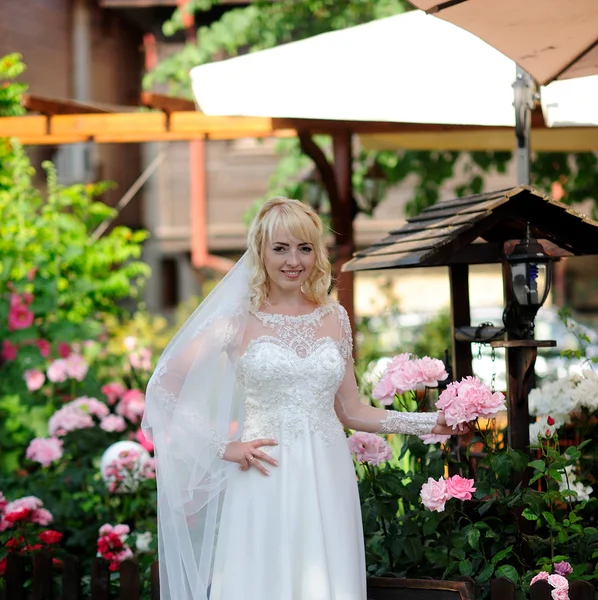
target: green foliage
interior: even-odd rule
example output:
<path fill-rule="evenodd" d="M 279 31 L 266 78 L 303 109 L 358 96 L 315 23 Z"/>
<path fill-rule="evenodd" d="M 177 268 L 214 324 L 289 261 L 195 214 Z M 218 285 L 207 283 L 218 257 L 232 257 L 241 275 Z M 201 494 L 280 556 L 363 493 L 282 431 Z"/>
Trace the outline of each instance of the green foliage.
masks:
<path fill-rule="evenodd" d="M 29 87 L 25 84 L 12 81 L 25 72 L 25 66 L 21 59 L 21 55 L 17 53 L 13 53 L 0 58 L 0 117 L 13 116 L 19 116 L 25 114 L 25 110 L 21 104 L 22 97 Z"/>
<path fill-rule="evenodd" d="M 416 335 L 413 351 L 417 356 L 443 356 L 446 350 L 451 351 L 451 317 L 449 312 L 445 311 L 437 315 L 420 328 Z"/>

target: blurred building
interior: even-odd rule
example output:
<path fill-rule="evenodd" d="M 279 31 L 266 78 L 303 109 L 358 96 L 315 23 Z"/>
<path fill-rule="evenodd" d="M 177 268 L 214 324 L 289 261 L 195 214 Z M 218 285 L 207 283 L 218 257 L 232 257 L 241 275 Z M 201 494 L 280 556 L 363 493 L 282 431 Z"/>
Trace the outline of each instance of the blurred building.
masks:
<path fill-rule="evenodd" d="M 146 246 L 145 258 L 154 270 L 145 295 L 151 310 L 168 310 L 198 290 L 198 280 L 191 263 L 191 242 L 192 182 L 195 169 L 205 169 L 205 188 L 207 200 L 207 245 L 210 252 L 236 258 L 244 247 L 246 231 L 245 216 L 254 201 L 267 193 L 268 181 L 278 161 L 274 140 L 211 141 L 205 144 L 205 165 L 195 165 L 189 142 L 139 144 L 73 145 L 58 147 L 38 147 L 31 150 L 36 162 L 50 158 L 57 164 L 60 176 L 64 183 L 105 179 L 115 181 L 118 187 L 103 198 L 113 206 L 157 155 L 163 155 L 164 161 L 121 214 L 118 222 L 134 227 L 145 227 L 153 234 Z M 160 29 L 181 0 L 3 0 L 0 4 L 0 56 L 15 51 L 22 53 L 29 68 L 24 78 L 33 94 L 126 110 L 137 110 L 143 73 L 164 57 L 183 48 L 185 32 L 166 38 Z M 403 312 L 435 312 L 449 304 L 448 279 L 444 269 L 417 269 L 357 274 L 356 307 L 359 315 L 383 310 L 390 296 L 381 292 L 382 286 L 389 290 Z M 566 279 L 561 268 L 556 288 L 557 303 L 566 302 L 592 313 L 598 313 L 598 290 L 595 259 L 569 259 Z M 390 191 L 373 218 L 360 217 L 356 223 L 356 244 L 366 246 L 403 224 L 404 208 L 413 191 L 410 181 Z M 471 306 L 489 307 L 502 305 L 502 280 L 499 266 L 477 266 L 471 269 Z M 248 3 L 222 0 L 220 5 L 198 16 L 198 24 L 210 24 L 225 12 Z M 505 188 L 515 184 L 515 170 L 487 177 L 486 190 Z M 442 199 L 454 197 L 454 187 L 465 178 L 464 172 L 442 190 Z M 155 91 L 167 93 L 166 87 Z"/>

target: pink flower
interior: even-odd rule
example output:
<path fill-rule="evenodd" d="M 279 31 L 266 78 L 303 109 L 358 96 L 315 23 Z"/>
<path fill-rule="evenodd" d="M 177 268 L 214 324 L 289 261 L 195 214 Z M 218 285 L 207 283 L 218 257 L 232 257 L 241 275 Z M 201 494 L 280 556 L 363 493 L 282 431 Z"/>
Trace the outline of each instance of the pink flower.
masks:
<path fill-rule="evenodd" d="M 34 318 L 34 314 L 24 305 L 18 304 L 14 306 L 11 306 L 8 317 L 8 326 L 10 331 L 13 331 L 28 328 L 33 324 Z"/>
<path fill-rule="evenodd" d="M 388 374 L 385 374 L 382 378 L 374 388 L 372 394 L 374 399 L 378 400 L 382 405 L 387 406 L 392 404 L 394 400 L 394 396 L 396 391 L 394 386 L 392 383 Z"/>
<path fill-rule="evenodd" d="M 569 586 L 569 581 L 563 576 L 559 574 L 553 574 L 549 575 L 547 579 L 549 584 L 556 589 L 568 590 Z"/>
<path fill-rule="evenodd" d="M 560 561 L 562 562 L 555 563 L 554 566 L 555 573 L 564 577 L 572 573 L 573 571 L 572 567 L 570 563 L 566 561 Z"/>
<path fill-rule="evenodd" d="M 50 354 L 51 346 L 49 341 L 42 339 L 38 340 L 37 340 L 36 344 L 39 350 L 42 357 L 47 358 Z"/>
<path fill-rule="evenodd" d="M 45 375 L 41 371 L 36 369 L 26 370 L 24 373 L 24 379 L 26 383 L 28 390 L 31 392 L 39 390 L 43 385 L 45 381 Z"/>
<path fill-rule="evenodd" d="M 8 361 L 14 361 L 17 357 L 17 350 L 18 350 L 17 346 L 12 344 L 9 340 L 4 340 L 2 346 L 2 352 L 1 356 L 3 360 Z"/>
<path fill-rule="evenodd" d="M 84 412 L 95 416 L 101 419 L 105 417 L 109 414 L 109 409 L 104 403 L 95 398 L 83 396 L 72 401 L 71 404 Z"/>
<path fill-rule="evenodd" d="M 448 373 L 446 371 L 444 363 L 440 360 L 431 358 L 426 356 L 418 360 L 418 363 L 422 378 L 422 384 L 428 387 L 438 387 L 438 381 L 442 381 L 448 377 Z"/>
<path fill-rule="evenodd" d="M 68 376 L 80 382 L 84 379 L 88 371 L 88 365 L 84 358 L 79 354 L 72 354 L 67 358 L 65 359 L 66 363 L 66 369 Z"/>
<path fill-rule="evenodd" d="M 551 596 L 552 600 L 569 600 L 569 594 L 568 589 L 554 589 L 552 590 L 551 591 Z"/>
<path fill-rule="evenodd" d="M 444 443 L 450 439 L 451 435 L 447 435 L 433 434 L 432 433 L 428 434 L 420 435 L 419 437 L 424 443 L 429 444 Z"/>
<path fill-rule="evenodd" d="M 392 456 L 392 450 L 385 440 L 377 435 L 372 433 L 361 432 L 357 432 L 350 436 L 348 440 L 349 448 L 358 462 L 362 462 L 376 466 L 383 462 L 389 461 Z"/>
<path fill-rule="evenodd" d="M 412 360 L 404 362 L 391 372 L 390 377 L 392 383 L 399 393 L 415 389 L 422 380 L 423 379 L 421 370 L 419 366 L 419 361 Z"/>
<path fill-rule="evenodd" d="M 89 410 L 83 410 L 78 406 L 74 405 L 74 401 L 66 404 L 54 413 L 50 419 L 48 425 L 48 429 L 50 436 L 63 436 L 68 432 L 95 426 Z"/>
<path fill-rule="evenodd" d="M 130 365 L 135 369 L 150 371 L 152 367 L 151 362 L 151 352 L 148 348 L 143 348 L 136 352 L 132 352 L 129 356 Z"/>
<path fill-rule="evenodd" d="M 116 408 L 116 412 L 135 424 L 140 422 L 145 408 L 145 396 L 140 390 L 132 389 L 125 392 Z"/>
<path fill-rule="evenodd" d="M 149 452 L 153 452 L 154 446 L 152 442 L 146 438 L 142 430 L 143 429 L 138 429 L 135 435 L 135 440 L 145 448 Z"/>
<path fill-rule="evenodd" d="M 112 532 L 120 537 L 128 535 L 130 533 L 130 529 L 128 525 L 124 524 L 118 524 L 113 527 Z"/>
<path fill-rule="evenodd" d="M 458 475 L 454 475 L 446 481 L 446 488 L 449 495 L 454 498 L 461 500 L 472 500 L 472 492 L 476 491 L 476 487 L 473 487 L 474 483 L 474 479 L 466 479 Z"/>
<path fill-rule="evenodd" d="M 27 278 L 29 281 L 33 281 L 37 272 L 38 268 L 37 267 L 33 267 L 35 268 L 30 269 L 28 273 L 27 274 Z"/>
<path fill-rule="evenodd" d="M 102 392 L 107 398 L 109 406 L 115 404 L 117 400 L 119 400 L 126 390 L 126 388 L 121 384 L 117 382 L 111 382 L 101 387 Z"/>
<path fill-rule="evenodd" d="M 31 518 L 31 522 L 44 526 L 46 526 L 53 521 L 53 517 L 51 513 L 47 509 L 43 508 L 40 508 L 32 512 Z"/>
<path fill-rule="evenodd" d="M 54 383 L 66 381 L 68 373 L 67 372 L 67 365 L 65 359 L 57 359 L 50 364 L 47 370 L 47 375 L 49 380 Z"/>
<path fill-rule="evenodd" d="M 429 477 L 427 483 L 423 484 L 420 492 L 420 496 L 425 507 L 429 510 L 434 511 L 443 512 L 445 508 L 445 504 L 449 497 L 445 480 L 442 478 L 435 480 Z"/>
<path fill-rule="evenodd" d="M 538 581 L 543 580 L 547 580 L 549 576 L 549 573 L 545 571 L 541 571 L 531 579 L 530 585 L 532 585 Z"/>
<path fill-rule="evenodd" d="M 57 438 L 53 437 L 51 438 L 35 438 L 29 445 L 26 451 L 26 457 L 31 460 L 39 463 L 46 468 L 52 461 L 59 460 L 63 454 L 62 446 L 63 442 Z"/>
<path fill-rule="evenodd" d="M 100 428 L 105 431 L 110 432 L 120 432 L 126 430 L 126 425 L 125 421 L 122 416 L 110 414 L 103 418 L 100 423 Z"/>
<path fill-rule="evenodd" d="M 64 342 L 60 342 L 58 346 L 58 352 L 59 356 L 63 359 L 65 359 L 69 357 L 71 353 L 71 349 L 70 345 Z"/>
<path fill-rule="evenodd" d="M 39 509 L 43 506 L 43 502 L 38 498 L 34 496 L 26 496 L 19 499 L 13 501 L 9 503 L 5 507 L 5 512 L 12 512 L 19 509 L 24 508 L 28 509 L 32 511 Z"/>

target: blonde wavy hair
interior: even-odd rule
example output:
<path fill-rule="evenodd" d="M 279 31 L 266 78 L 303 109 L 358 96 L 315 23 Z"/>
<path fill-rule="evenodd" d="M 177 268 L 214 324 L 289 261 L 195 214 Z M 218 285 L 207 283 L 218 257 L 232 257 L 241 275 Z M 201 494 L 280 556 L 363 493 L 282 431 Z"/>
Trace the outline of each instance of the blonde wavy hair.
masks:
<path fill-rule="evenodd" d="M 251 285 L 251 305 L 253 310 L 260 310 L 269 295 L 269 281 L 264 262 L 266 244 L 271 240 L 278 226 L 294 237 L 313 246 L 315 257 L 314 267 L 302 287 L 302 291 L 309 300 L 319 305 L 326 302 L 332 279 L 330 262 L 327 249 L 323 239 L 324 229 L 321 219 L 313 209 L 300 201 L 283 197 L 273 197 L 265 203 L 253 220 L 249 228 L 247 245 L 249 257 L 254 270 Z"/>

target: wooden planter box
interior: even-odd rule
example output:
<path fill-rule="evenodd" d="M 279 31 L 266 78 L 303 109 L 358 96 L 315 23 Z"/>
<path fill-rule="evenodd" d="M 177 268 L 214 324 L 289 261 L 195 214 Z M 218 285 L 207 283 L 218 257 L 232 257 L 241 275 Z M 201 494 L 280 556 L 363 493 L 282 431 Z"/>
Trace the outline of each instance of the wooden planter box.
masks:
<path fill-rule="evenodd" d="M 436 580 L 388 578 L 372 578 L 368 579 L 367 600 L 475 600 L 475 589 L 472 583 L 464 581 L 440 581 Z"/>

